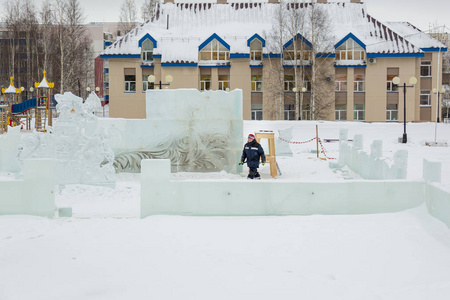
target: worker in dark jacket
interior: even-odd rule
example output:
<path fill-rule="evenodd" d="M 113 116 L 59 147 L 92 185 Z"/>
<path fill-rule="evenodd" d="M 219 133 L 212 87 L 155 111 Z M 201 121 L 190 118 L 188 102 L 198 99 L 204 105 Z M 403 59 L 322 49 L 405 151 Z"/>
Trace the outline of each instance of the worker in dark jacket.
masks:
<path fill-rule="evenodd" d="M 253 134 L 249 134 L 248 139 L 248 143 L 245 144 L 242 155 L 240 165 L 244 165 L 245 159 L 247 159 L 247 165 L 250 169 L 249 174 L 247 178 L 250 179 L 260 179 L 260 175 L 258 171 L 259 163 L 261 158 L 262 165 L 265 165 L 266 159 L 263 148 L 261 146 L 255 139 L 255 137 Z"/>

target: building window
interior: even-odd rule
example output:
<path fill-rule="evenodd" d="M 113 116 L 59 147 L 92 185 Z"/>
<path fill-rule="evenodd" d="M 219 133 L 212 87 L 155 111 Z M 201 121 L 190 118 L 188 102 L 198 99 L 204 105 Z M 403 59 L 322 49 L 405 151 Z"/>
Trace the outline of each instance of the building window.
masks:
<path fill-rule="evenodd" d="M 309 104 L 304 104 L 303 103 L 302 108 L 301 120 L 311 120 L 311 108 Z"/>
<path fill-rule="evenodd" d="M 354 91 L 359 92 L 364 92 L 365 90 L 365 79 L 363 74 L 361 75 L 355 75 L 354 82 Z"/>
<path fill-rule="evenodd" d="M 142 44 L 141 48 L 142 50 L 142 59 L 145 61 L 152 61 L 153 59 L 153 42 L 148 39 L 146 39 Z"/>
<path fill-rule="evenodd" d="M 136 75 L 125 75 L 125 92 L 136 92 Z"/>
<path fill-rule="evenodd" d="M 200 59 L 203 60 L 209 61 L 213 60 L 215 61 L 219 60 L 220 61 L 224 61 L 229 60 L 229 50 L 217 40 L 213 38 L 213 40 L 200 50 Z"/>
<path fill-rule="evenodd" d="M 304 79 L 303 80 L 303 87 L 307 89 L 305 90 L 311 92 L 311 79 L 309 75 L 305 75 Z"/>
<path fill-rule="evenodd" d="M 296 49 L 294 51 L 294 43 L 293 43 L 286 48 L 284 52 L 284 60 L 297 60 L 310 61 L 311 59 L 311 51 L 308 46 L 307 46 L 299 40 L 296 45 Z"/>
<path fill-rule="evenodd" d="M 154 83 L 150 82 L 148 82 L 148 79 L 149 75 L 144 75 L 142 76 L 143 86 L 143 91 L 147 91 L 149 89 L 154 89 Z"/>
<path fill-rule="evenodd" d="M 346 104 L 336 104 L 335 107 L 335 120 L 347 120 L 347 108 Z"/>
<path fill-rule="evenodd" d="M 263 53 L 262 46 L 262 42 L 258 39 L 254 38 L 250 43 L 250 59 L 253 60 L 258 60 L 258 61 L 262 60 L 262 51 Z"/>
<path fill-rule="evenodd" d="M 336 49 L 336 60 L 364 60 L 365 58 L 365 51 L 363 47 L 362 47 L 352 39 L 348 39 L 340 46 Z"/>
<path fill-rule="evenodd" d="M 285 73 L 284 78 L 284 91 L 292 91 L 295 86 L 295 82 L 294 77 L 296 76 L 292 75 L 286 75 Z"/>
<path fill-rule="evenodd" d="M 284 120 L 295 120 L 295 110 L 294 105 L 284 105 Z"/>
<path fill-rule="evenodd" d="M 398 86 L 393 83 L 393 78 L 397 76 L 395 75 L 387 75 L 387 92 L 398 92 Z"/>
<path fill-rule="evenodd" d="M 420 93 L 420 106 L 430 106 L 431 104 L 431 91 L 429 90 L 421 90 Z"/>
<path fill-rule="evenodd" d="M 365 115 L 364 104 L 355 104 L 354 107 L 354 120 L 359 121 L 364 121 L 365 119 Z"/>
<path fill-rule="evenodd" d="M 340 74 L 336 75 L 336 91 L 338 92 L 342 92 L 347 91 L 347 75 L 343 74 Z"/>
<path fill-rule="evenodd" d="M 431 61 L 421 61 L 421 77 L 431 77 Z"/>
<path fill-rule="evenodd" d="M 262 108 L 262 104 L 252 104 L 251 107 L 251 114 L 252 120 L 262 120 L 263 113 Z"/>
<path fill-rule="evenodd" d="M 211 75 L 200 75 L 200 90 L 210 90 L 211 88 Z"/>
<path fill-rule="evenodd" d="M 219 75 L 219 80 L 218 82 L 219 86 L 219 90 L 225 90 L 230 87 L 229 75 Z"/>
<path fill-rule="evenodd" d="M 389 121 L 398 121 L 398 105 L 396 104 L 387 104 L 386 113 L 386 120 Z"/>
<path fill-rule="evenodd" d="M 253 75 L 252 74 L 251 79 L 252 92 L 262 92 L 262 75 Z"/>

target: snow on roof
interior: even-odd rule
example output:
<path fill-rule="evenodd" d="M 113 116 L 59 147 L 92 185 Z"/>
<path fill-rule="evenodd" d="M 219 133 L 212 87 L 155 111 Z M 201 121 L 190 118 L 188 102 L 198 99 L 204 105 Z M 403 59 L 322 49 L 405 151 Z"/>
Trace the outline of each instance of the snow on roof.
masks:
<path fill-rule="evenodd" d="M 7 94 L 16 94 L 17 92 L 15 87 L 11 85 L 2 93 Z"/>
<path fill-rule="evenodd" d="M 49 85 L 45 77 L 43 79 L 37 87 L 38 88 L 49 88 Z"/>
<path fill-rule="evenodd" d="M 232 3 L 224 4 L 195 2 L 197 3 L 165 3 L 157 5 L 155 16 L 152 20 L 138 26 L 103 51 L 101 55 L 141 55 L 139 41 L 149 34 L 157 43 L 153 55 L 161 55 L 161 63 L 197 63 L 199 46 L 215 33 L 230 46 L 230 53 L 243 53 L 247 54 L 250 52 L 247 42 L 249 38 L 256 34 L 265 38 L 272 29 L 272 24 L 279 5 L 275 3 Z M 365 45 L 367 53 L 388 53 L 392 54 L 413 53 L 422 53 L 421 47 L 414 44 L 415 40 L 410 40 L 403 37 L 401 33 L 393 30 L 367 14 L 366 5 L 362 3 L 336 3 L 316 4 L 324 9 L 330 17 L 332 31 L 331 35 L 335 45 L 351 33 Z M 306 3 L 291 3 L 291 9 L 310 9 L 312 4 Z M 334 48 L 323 50 L 330 53 L 334 52 Z"/>
<path fill-rule="evenodd" d="M 429 35 L 423 32 L 408 22 L 387 22 L 387 25 L 400 35 L 402 36 L 416 46 L 422 49 L 427 48 L 434 48 L 438 49 L 441 48 L 445 48 L 445 45 L 433 38 Z"/>

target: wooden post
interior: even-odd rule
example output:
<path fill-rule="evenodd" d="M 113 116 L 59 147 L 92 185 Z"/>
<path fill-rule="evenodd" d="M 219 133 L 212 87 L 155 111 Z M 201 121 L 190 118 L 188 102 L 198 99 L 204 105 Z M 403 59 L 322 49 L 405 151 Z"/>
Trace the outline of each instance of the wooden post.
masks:
<path fill-rule="evenodd" d="M 267 163 L 270 163 L 270 173 L 273 178 L 275 178 L 278 174 L 277 175 L 276 159 L 275 148 L 274 133 L 272 132 L 258 132 L 256 133 L 255 134 L 255 138 L 258 143 L 260 143 L 260 139 L 263 138 L 267 138 L 268 140 L 269 149 L 269 153 L 265 153 Z"/>
<path fill-rule="evenodd" d="M 316 125 L 316 144 L 317 158 L 319 158 L 319 145 L 318 130 L 318 125 Z"/>

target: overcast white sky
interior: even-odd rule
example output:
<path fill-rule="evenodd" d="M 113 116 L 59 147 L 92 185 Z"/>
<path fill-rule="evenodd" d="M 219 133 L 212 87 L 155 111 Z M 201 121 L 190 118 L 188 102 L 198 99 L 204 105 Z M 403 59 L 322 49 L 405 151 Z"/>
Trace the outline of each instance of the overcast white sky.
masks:
<path fill-rule="evenodd" d="M 428 31 L 431 25 L 436 24 L 450 26 L 450 0 L 365 0 L 369 14 L 381 21 L 407 21 L 418 27 L 424 31 Z M 121 3 L 125 0 L 79 0 L 85 11 L 86 17 L 86 22 L 115 22 L 119 20 L 119 14 Z M 144 0 L 135 0 L 138 11 L 140 9 Z M 331 2 L 348 2 L 351 0 L 328 0 Z M 39 5 L 43 0 L 35 0 Z M 205 0 L 209 2 L 214 0 Z M 189 1 L 196 1 L 194 0 L 186 0 Z"/>

